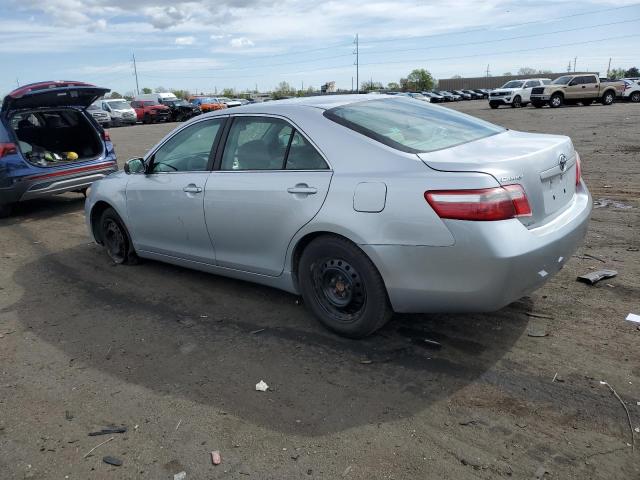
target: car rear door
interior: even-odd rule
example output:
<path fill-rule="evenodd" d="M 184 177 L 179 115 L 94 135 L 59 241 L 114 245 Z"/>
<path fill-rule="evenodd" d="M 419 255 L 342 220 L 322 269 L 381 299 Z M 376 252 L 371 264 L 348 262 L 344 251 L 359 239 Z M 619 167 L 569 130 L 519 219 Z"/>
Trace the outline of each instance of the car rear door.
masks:
<path fill-rule="evenodd" d="M 293 125 L 281 117 L 237 115 L 230 126 L 223 152 L 219 153 L 214 170 L 206 186 L 204 203 L 206 223 L 216 251 L 216 263 L 223 267 L 276 277 L 283 271 L 287 248 L 295 233 L 312 219 L 321 208 L 328 191 L 332 175 L 329 165 L 310 140 Z"/>
<path fill-rule="evenodd" d="M 137 250 L 209 264 L 215 264 L 214 250 L 205 224 L 203 204 L 205 187 L 209 178 L 215 150 L 218 144 L 226 118 L 218 117 L 211 119 L 205 119 L 185 126 L 160 145 L 148 158 L 149 166 L 146 173 L 132 174 L 127 185 L 126 196 L 129 227 Z"/>
<path fill-rule="evenodd" d="M 597 98 L 599 95 L 599 81 L 595 75 L 587 76 L 582 78 L 584 82 L 582 86 L 581 98 Z"/>
<path fill-rule="evenodd" d="M 533 88 L 542 85 L 540 81 L 536 80 L 531 80 L 527 82 L 526 82 L 523 88 L 522 93 L 522 101 L 525 102 L 529 102 L 530 100 L 531 93 Z"/>

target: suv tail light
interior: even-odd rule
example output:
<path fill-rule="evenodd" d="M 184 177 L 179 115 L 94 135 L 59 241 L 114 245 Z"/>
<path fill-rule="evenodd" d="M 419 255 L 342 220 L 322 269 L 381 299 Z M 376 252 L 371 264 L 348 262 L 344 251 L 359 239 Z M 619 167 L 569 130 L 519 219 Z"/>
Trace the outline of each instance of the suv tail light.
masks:
<path fill-rule="evenodd" d="M 102 135 L 102 137 L 104 141 L 108 141 L 110 142 L 111 140 L 109 132 L 107 130 L 103 130 Z"/>
<path fill-rule="evenodd" d="M 16 144 L 12 143 L 0 143 L 0 158 L 1 158 L 8 155 L 17 153 L 17 148 Z"/>
<path fill-rule="evenodd" d="M 575 181 L 576 185 L 579 185 L 581 180 L 581 162 L 579 154 L 576 151 L 576 179 Z"/>
<path fill-rule="evenodd" d="M 440 218 L 475 221 L 492 221 L 509 219 L 519 217 L 531 216 L 532 212 L 522 185 L 514 185 L 500 187 L 472 190 L 427 191 L 424 195 L 426 200 Z"/>

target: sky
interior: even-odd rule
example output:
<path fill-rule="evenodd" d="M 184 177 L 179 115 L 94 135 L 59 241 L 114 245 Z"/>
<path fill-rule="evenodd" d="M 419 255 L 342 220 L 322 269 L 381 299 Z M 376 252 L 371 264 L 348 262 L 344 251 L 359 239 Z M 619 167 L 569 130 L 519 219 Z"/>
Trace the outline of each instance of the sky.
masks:
<path fill-rule="evenodd" d="M 354 37 L 358 35 L 359 81 L 395 82 L 415 68 L 426 68 L 436 78 L 487 75 L 499 75 L 525 67 L 562 72 L 575 57 L 577 70 L 606 72 L 610 56 L 612 68 L 640 66 L 640 3 L 622 0 L 574 1 L 452 0 L 445 2 L 371 0 L 367 2 L 288 0 L 0 0 L 0 95 L 9 92 L 19 84 L 58 79 L 87 81 L 125 94 L 136 90 L 132 59 L 135 53 L 140 87 L 182 89 L 194 92 L 213 92 L 225 89 L 270 91 L 283 80 L 297 88 L 319 87 L 325 82 L 334 80 L 339 88 L 350 89 L 356 78 Z"/>

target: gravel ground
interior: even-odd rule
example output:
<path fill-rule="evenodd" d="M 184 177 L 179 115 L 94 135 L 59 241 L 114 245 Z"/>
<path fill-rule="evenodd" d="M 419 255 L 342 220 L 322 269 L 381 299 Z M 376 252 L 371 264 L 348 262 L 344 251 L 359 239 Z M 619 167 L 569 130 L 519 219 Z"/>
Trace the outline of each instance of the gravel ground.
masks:
<path fill-rule="evenodd" d="M 169 479 L 184 470 L 188 479 L 240 478 L 271 479 L 334 478 L 365 479 L 532 479 L 640 479 L 640 434 L 632 453 L 631 433 L 623 406 L 601 381 L 608 381 L 628 407 L 634 429 L 640 426 L 640 329 L 623 319 L 630 312 L 640 313 L 640 107 L 630 104 L 552 109 L 489 109 L 485 101 L 459 103 L 453 107 L 513 129 L 570 135 L 583 160 L 584 176 L 595 198 L 619 202 L 594 210 L 586 242 L 560 273 L 538 292 L 490 315 L 398 315 L 379 333 L 363 341 L 344 340 L 324 331 L 292 294 L 153 262 L 133 267 L 112 266 L 100 248 L 91 244 L 85 228 L 82 197 L 74 194 L 22 204 L 14 216 L 0 221 L 0 477 L 10 479 Z M 112 136 L 121 160 L 142 154 L 175 124 L 112 129 Z M 592 287 L 575 281 L 576 276 L 600 268 L 615 268 L 620 275 Z M 127 433 L 93 437 L 87 434 L 110 425 L 127 426 Z M 120 468 L 102 463 L 106 454 L 123 460 Z M 220 450 L 223 464 L 213 467 L 209 452 Z M 267 393 L 256 392 L 254 386 L 261 378 L 271 386 Z M 531 337 L 527 332 L 543 328 L 547 337 Z M 87 456 L 92 447 L 114 438 Z M 441 342 L 439 348 L 423 339 Z"/>

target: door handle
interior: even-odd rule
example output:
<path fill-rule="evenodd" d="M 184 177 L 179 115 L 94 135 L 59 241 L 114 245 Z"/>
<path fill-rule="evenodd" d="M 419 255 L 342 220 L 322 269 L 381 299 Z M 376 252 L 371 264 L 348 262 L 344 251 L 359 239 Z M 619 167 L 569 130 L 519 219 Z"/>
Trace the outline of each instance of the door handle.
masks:
<path fill-rule="evenodd" d="M 187 193 L 200 193 L 202 192 L 202 188 L 197 186 L 194 184 L 189 184 L 183 188 L 183 191 Z"/>
<path fill-rule="evenodd" d="M 316 194 L 318 190 L 314 187 L 309 187 L 307 184 L 301 183 L 287 189 L 287 192 L 291 194 L 304 194 L 309 195 Z"/>
<path fill-rule="evenodd" d="M 582 87 L 583 89 L 587 87 L 585 86 L 584 84 Z"/>

